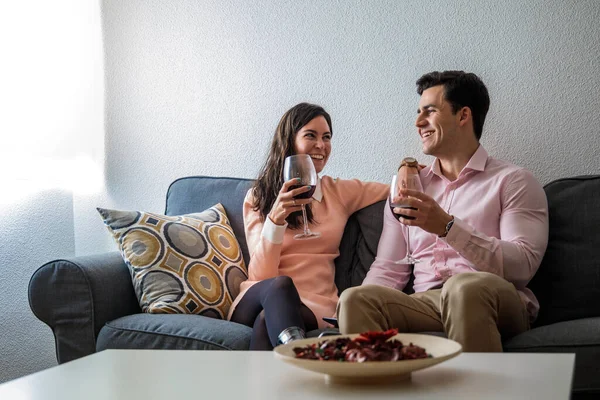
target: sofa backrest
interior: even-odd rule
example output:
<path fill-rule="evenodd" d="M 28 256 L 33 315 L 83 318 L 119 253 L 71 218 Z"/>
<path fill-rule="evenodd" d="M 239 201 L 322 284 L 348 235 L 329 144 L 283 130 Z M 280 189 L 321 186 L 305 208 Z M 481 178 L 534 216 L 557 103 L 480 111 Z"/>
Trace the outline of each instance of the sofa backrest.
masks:
<path fill-rule="evenodd" d="M 548 200 L 549 208 L 550 230 L 548 247 L 539 269 L 529 285 L 540 302 L 540 312 L 535 325 L 544 325 L 561 321 L 600 316 L 600 175 L 559 179 L 544 186 Z M 244 232 L 242 210 L 244 196 L 254 180 L 235 178 L 200 176 L 179 178 L 171 184 L 167 192 L 166 215 L 178 215 L 202 211 L 218 203 L 224 206 L 247 263 L 249 258 Z M 382 229 L 382 215 L 385 202 L 381 201 L 356 212 L 348 220 L 340 246 L 340 255 L 335 261 L 336 269 L 335 282 L 340 292 L 351 286 L 360 285 L 374 259 Z"/>
<path fill-rule="evenodd" d="M 226 212 L 235 235 L 239 242 L 244 259 L 247 265 L 249 258 L 243 223 L 243 202 L 248 189 L 253 185 L 253 180 L 237 178 L 201 176 L 190 176 L 175 180 L 170 186 L 167 192 L 165 214 L 172 216 L 200 212 L 218 203 L 222 204 Z"/>
<path fill-rule="evenodd" d="M 250 259 L 244 232 L 243 219 L 243 202 L 246 192 L 253 185 L 253 180 L 237 178 L 201 176 L 191 176 L 175 180 L 170 186 L 167 192 L 165 215 L 180 215 L 202 211 L 220 202 L 224 207 L 242 251 L 246 265 Z M 349 287 L 360 285 L 374 259 L 382 229 L 384 200 L 358 211 L 351 216 L 346 226 L 340 246 L 340 256 L 335 259 L 336 268 L 335 281 L 340 292 Z"/>
<path fill-rule="evenodd" d="M 385 205 L 385 201 L 381 201 L 376 203 L 355 212 L 349 219 L 346 225 L 340 246 L 340 254 L 335 260 L 336 271 L 335 276 L 335 282 L 339 293 L 350 287 L 357 286 L 361 284 L 375 258 L 379 240 L 383 227 L 383 212 Z"/>
<path fill-rule="evenodd" d="M 548 199 L 549 211 L 549 240 L 547 249 L 539 269 L 529 285 L 540 302 L 540 311 L 535 325 L 545 325 L 561 321 L 600 316 L 600 175 L 559 179 L 548 184 L 544 188 Z"/>

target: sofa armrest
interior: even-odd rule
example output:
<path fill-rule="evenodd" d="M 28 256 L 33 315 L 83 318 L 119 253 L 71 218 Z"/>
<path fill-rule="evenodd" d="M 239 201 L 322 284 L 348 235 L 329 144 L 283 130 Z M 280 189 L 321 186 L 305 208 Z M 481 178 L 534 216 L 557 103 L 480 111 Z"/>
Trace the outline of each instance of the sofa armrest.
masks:
<path fill-rule="evenodd" d="M 95 353 L 97 335 L 106 322 L 123 316 L 141 312 L 133 287 L 129 270 L 118 252 L 56 260 L 43 264 L 31 277 L 28 290 L 30 307 L 37 318 L 49 325 L 54 334 L 58 362 L 62 363 Z"/>

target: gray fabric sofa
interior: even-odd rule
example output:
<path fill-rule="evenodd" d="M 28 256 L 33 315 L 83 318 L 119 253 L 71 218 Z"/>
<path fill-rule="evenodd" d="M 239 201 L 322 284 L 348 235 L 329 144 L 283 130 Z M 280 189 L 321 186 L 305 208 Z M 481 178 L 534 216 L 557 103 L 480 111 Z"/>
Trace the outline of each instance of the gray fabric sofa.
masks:
<path fill-rule="evenodd" d="M 29 286 L 29 302 L 34 314 L 51 328 L 55 336 L 57 359 L 62 363 L 105 349 L 147 349 L 245 350 L 249 347 L 250 328 L 231 322 L 193 315 L 142 314 L 132 287 L 129 271 L 118 252 L 98 255 L 51 261 L 40 267 L 32 276 Z M 539 271 L 530 284 L 541 305 L 539 317 L 531 331 L 505 340 L 504 349 L 508 352 L 555 352 L 576 353 L 576 368 L 573 386 L 573 398 L 585 398 L 600 395 L 600 176 L 584 176 L 557 180 L 545 186 L 550 208 L 550 235 L 548 248 Z M 169 186 L 166 201 L 166 215 L 176 215 L 201 211 L 217 203 L 224 205 L 247 262 L 248 252 L 243 230 L 242 211 L 243 197 L 253 181 L 244 179 L 196 176 L 178 179 Z M 384 201 L 355 212 L 347 224 L 336 263 L 336 283 L 340 292 L 349 287 L 360 284 L 374 258 L 381 230 Z"/>

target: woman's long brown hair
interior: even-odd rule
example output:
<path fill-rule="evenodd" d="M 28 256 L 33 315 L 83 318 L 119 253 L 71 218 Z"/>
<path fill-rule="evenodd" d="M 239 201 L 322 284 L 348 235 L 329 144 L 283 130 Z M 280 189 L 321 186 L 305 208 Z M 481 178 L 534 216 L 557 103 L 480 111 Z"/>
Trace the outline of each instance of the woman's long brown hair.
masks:
<path fill-rule="evenodd" d="M 254 202 L 253 206 L 255 211 L 259 212 L 264 222 L 273 205 L 284 182 L 283 177 L 283 168 L 286 157 L 296 154 L 295 149 L 295 139 L 298 132 L 313 119 L 319 116 L 324 116 L 329 126 L 330 132 L 332 132 L 331 116 L 320 106 L 307 103 L 300 103 L 289 110 L 282 116 L 274 135 L 267 158 L 253 187 Z M 287 217 L 286 221 L 291 229 L 299 229 L 302 225 L 302 212 L 294 212 Z M 308 223 L 313 223 L 314 219 L 310 205 L 306 205 Z"/>

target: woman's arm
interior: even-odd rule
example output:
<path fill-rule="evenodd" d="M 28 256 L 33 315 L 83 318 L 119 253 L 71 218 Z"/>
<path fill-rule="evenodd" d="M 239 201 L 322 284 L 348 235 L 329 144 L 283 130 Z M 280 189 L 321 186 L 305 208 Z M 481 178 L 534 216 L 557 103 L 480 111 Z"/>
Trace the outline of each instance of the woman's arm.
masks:
<path fill-rule="evenodd" d="M 244 224 L 246 239 L 250 255 L 250 261 L 248 267 L 248 271 L 249 279 L 255 281 L 267 279 L 278 276 L 278 271 L 283 240 L 287 224 L 281 225 L 275 225 L 268 216 L 265 222 L 261 221 L 260 212 L 253 210 L 253 197 L 250 188 L 244 200 L 243 211 Z"/>
<path fill-rule="evenodd" d="M 389 195 L 389 185 L 377 182 L 364 182 L 357 179 L 345 180 L 336 179 L 335 181 L 340 202 L 344 205 L 349 215 L 363 208 L 382 200 L 385 200 Z"/>

